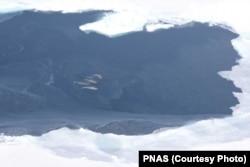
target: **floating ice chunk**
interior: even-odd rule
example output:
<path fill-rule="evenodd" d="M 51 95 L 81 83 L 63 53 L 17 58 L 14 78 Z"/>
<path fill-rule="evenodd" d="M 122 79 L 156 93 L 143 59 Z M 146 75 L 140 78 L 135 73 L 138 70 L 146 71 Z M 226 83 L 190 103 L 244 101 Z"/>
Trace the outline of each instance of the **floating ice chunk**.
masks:
<path fill-rule="evenodd" d="M 129 11 L 122 11 L 122 12 L 106 14 L 102 19 L 96 22 L 86 24 L 79 27 L 82 31 L 89 33 L 91 31 L 111 37 L 115 37 L 127 34 L 133 32 L 138 31 L 142 31 L 143 29 L 144 24 L 147 22 L 145 17 L 139 13 Z"/>
<path fill-rule="evenodd" d="M 152 32 L 160 29 L 167 29 L 175 26 L 172 24 L 148 24 L 147 26 L 146 24 L 146 29 L 148 32 Z"/>

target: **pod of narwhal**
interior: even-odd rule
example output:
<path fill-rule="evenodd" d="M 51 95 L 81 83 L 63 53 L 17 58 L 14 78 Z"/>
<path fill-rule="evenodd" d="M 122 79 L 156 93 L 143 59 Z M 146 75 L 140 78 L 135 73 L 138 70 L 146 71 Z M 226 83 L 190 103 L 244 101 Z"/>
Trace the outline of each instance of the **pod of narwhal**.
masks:
<path fill-rule="evenodd" d="M 82 89 L 95 90 L 93 91 L 98 90 L 97 84 L 103 79 L 103 75 L 99 74 L 94 74 L 86 77 L 81 81 L 75 81 L 72 83 L 82 86 Z"/>

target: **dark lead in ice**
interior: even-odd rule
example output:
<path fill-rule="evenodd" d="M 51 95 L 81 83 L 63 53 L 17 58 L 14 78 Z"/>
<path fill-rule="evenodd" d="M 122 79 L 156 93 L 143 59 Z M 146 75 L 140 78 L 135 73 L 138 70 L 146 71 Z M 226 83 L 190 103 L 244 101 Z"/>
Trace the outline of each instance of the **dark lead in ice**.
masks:
<path fill-rule="evenodd" d="M 79 26 L 83 24 L 96 21 L 105 11 L 81 13 L 75 14 L 47 13 L 26 11 L 21 14 L 0 23 L 0 119 L 4 122 L 9 119 L 13 121 L 12 126 L 20 126 L 24 120 L 18 116 L 25 115 L 48 114 L 51 119 L 61 118 L 68 120 L 81 120 L 81 114 L 93 115 L 97 117 L 103 114 L 107 117 L 111 117 L 115 113 L 123 113 L 139 115 L 149 115 L 153 117 L 158 114 L 169 115 L 229 115 L 233 112 L 230 108 L 238 103 L 232 92 L 241 91 L 230 82 L 218 75 L 219 71 L 231 70 L 239 56 L 230 42 L 239 35 L 222 28 L 199 23 L 192 23 L 192 26 L 176 27 L 166 30 L 160 30 L 150 33 L 145 31 L 132 33 L 118 37 L 110 38 L 93 32 L 85 33 L 79 30 Z M 97 125 L 100 118 L 95 118 L 91 122 Z M 67 120 L 59 125 L 67 125 Z M 1 130 L 7 125 L 3 122 Z M 39 120 L 42 125 L 44 122 Z M 53 125 L 53 121 L 49 122 Z"/>

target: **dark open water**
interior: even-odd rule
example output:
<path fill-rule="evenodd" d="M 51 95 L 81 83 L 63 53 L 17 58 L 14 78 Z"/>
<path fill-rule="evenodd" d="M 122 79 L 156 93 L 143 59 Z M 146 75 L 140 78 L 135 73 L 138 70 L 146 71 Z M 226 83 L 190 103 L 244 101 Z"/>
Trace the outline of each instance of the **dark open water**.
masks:
<path fill-rule="evenodd" d="M 239 35 L 216 26 L 211 27 L 206 24 L 195 23 L 191 26 L 177 27 L 166 30 L 160 30 L 151 33 L 145 32 L 137 32 L 114 38 L 110 38 L 92 32 L 87 34 L 79 30 L 79 26 L 99 19 L 105 11 L 81 13 L 75 14 L 43 13 L 27 11 L 21 14 L 0 23 L 0 131 L 12 135 L 30 134 L 39 135 L 47 131 L 65 126 L 72 128 L 86 127 L 103 133 L 110 132 L 120 134 L 135 134 L 150 133 L 157 128 L 179 126 L 194 120 L 205 119 L 213 117 L 221 117 L 232 114 L 231 107 L 239 103 L 232 93 L 240 91 L 233 83 L 222 78 L 216 73 L 220 71 L 229 70 L 235 65 L 239 56 L 232 46 L 230 41 Z"/>

